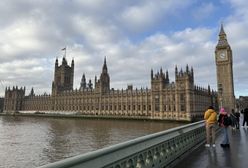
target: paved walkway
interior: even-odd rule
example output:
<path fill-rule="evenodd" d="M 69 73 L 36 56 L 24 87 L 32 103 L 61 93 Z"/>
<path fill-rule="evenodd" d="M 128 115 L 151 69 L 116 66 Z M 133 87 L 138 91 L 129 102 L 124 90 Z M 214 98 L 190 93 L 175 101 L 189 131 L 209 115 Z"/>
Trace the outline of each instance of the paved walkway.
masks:
<path fill-rule="evenodd" d="M 229 129 L 230 147 L 231 148 L 222 148 L 220 145 L 222 141 L 223 137 L 223 133 L 222 132 L 217 136 L 216 143 L 216 148 L 207 148 L 203 145 L 183 160 L 174 168 L 247 168 L 248 166 L 248 127 L 244 128 L 240 126 L 240 130 L 235 130 Z"/>

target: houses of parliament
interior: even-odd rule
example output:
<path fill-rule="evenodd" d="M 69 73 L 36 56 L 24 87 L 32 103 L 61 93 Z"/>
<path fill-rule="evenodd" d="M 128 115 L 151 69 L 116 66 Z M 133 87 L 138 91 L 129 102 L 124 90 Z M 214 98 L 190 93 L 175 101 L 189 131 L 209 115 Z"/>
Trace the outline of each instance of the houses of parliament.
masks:
<path fill-rule="evenodd" d="M 133 89 L 132 85 L 127 86 L 127 88 L 119 90 L 110 88 L 110 75 L 108 71 L 106 56 L 104 60 L 101 73 L 99 77 L 95 77 L 94 82 L 90 80 L 87 82 L 84 73 L 81 80 L 80 89 L 73 89 L 74 67 L 74 60 L 69 64 L 64 56 L 60 65 L 57 58 L 54 66 L 54 78 L 52 84 L 52 88 L 51 95 L 35 95 L 33 88 L 28 95 L 25 95 L 25 87 L 15 87 L 11 88 L 9 87 L 5 89 L 5 94 L 3 111 L 7 113 L 20 112 L 24 111 L 49 112 L 71 113 L 76 115 L 107 116 L 141 117 L 149 119 L 174 120 L 181 120 L 190 121 L 202 118 L 205 110 L 210 104 L 217 109 L 221 99 L 222 103 L 229 103 L 233 101 L 226 92 L 227 88 L 233 89 L 232 72 L 231 73 L 231 85 L 220 83 L 223 79 L 222 75 L 228 71 L 223 67 L 232 68 L 232 63 L 229 57 L 232 57 L 230 47 L 227 42 L 223 27 L 221 26 L 218 43 L 215 52 L 215 57 L 217 70 L 217 82 L 218 90 L 222 90 L 221 95 L 209 88 L 203 88 L 194 84 L 194 70 L 187 65 L 184 69 L 175 66 L 175 81 L 170 81 L 169 75 L 168 71 L 164 72 L 162 68 L 155 74 L 152 69 L 150 75 L 151 88 L 141 89 Z M 220 66 L 221 70 L 218 70 L 218 66 Z M 225 78 L 228 78 L 227 73 Z M 225 55 L 223 58 L 223 52 Z"/>

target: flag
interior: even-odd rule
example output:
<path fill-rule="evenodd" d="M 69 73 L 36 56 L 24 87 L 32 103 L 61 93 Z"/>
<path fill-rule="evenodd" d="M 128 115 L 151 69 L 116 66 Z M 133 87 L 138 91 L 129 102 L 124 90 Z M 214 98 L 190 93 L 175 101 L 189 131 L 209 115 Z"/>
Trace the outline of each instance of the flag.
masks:
<path fill-rule="evenodd" d="M 61 49 L 62 50 L 66 50 L 66 46 L 65 48 Z"/>

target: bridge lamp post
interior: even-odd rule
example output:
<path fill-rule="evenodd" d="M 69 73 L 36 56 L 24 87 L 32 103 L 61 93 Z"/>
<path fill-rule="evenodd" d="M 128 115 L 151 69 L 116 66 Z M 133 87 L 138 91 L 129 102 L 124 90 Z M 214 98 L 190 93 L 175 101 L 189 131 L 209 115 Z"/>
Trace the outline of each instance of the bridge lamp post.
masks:
<path fill-rule="evenodd" d="M 223 89 L 221 83 L 218 91 L 219 95 L 220 107 L 221 109 L 223 106 L 223 97 L 222 99 Z"/>

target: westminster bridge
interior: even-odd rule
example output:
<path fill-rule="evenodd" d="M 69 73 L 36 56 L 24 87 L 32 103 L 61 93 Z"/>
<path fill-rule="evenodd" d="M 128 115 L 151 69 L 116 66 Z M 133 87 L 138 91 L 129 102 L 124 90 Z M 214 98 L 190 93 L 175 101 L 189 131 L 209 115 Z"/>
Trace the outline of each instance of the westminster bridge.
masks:
<path fill-rule="evenodd" d="M 229 130 L 230 142 L 230 148 L 223 148 L 219 146 L 223 135 L 221 131 L 218 132 L 216 143 L 217 144 L 216 148 L 207 148 L 204 146 L 205 140 L 205 130 L 204 121 L 189 124 L 141 137 L 102 149 L 88 153 L 45 165 L 39 168 L 117 168 L 165 168 L 169 167 L 184 168 L 220 168 L 218 167 L 227 168 L 245 168 L 248 164 L 247 154 L 248 150 L 248 128 L 240 128 L 240 130 Z"/>

